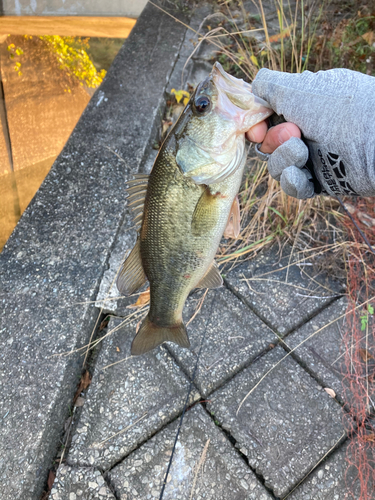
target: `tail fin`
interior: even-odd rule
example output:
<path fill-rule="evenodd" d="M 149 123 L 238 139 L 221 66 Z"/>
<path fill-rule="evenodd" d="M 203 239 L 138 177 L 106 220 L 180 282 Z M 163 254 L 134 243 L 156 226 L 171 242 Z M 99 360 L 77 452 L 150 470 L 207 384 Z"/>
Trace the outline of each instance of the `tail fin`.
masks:
<path fill-rule="evenodd" d="M 174 327 L 160 327 L 151 322 L 148 315 L 144 320 L 132 343 L 131 350 L 131 355 L 138 355 L 143 354 L 155 348 L 166 341 L 170 341 L 176 343 L 182 347 L 188 348 L 190 345 L 185 325 L 182 323 Z"/>

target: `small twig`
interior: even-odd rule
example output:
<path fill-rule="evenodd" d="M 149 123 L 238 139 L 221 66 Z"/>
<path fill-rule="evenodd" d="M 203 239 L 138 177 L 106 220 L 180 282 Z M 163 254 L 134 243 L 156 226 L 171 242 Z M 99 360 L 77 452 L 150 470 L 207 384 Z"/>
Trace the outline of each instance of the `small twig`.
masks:
<path fill-rule="evenodd" d="M 122 359 L 111 364 L 107 365 L 106 366 L 101 369 L 104 370 L 108 368 L 123 362 L 133 357 L 134 356 L 129 356 L 127 357 Z"/>
<path fill-rule="evenodd" d="M 196 467 L 193 483 L 189 500 L 192 500 L 197 480 L 198 475 L 200 468 L 203 468 L 204 462 L 205 462 L 207 453 L 208 447 L 210 443 L 210 438 L 209 438 L 206 443 L 204 447 L 200 458 L 198 463 Z"/>
<path fill-rule="evenodd" d="M 147 416 L 148 413 L 146 412 L 139 418 L 134 422 L 128 426 L 126 428 L 111 436 L 99 443 L 97 446 L 101 446 L 102 445 L 106 442 L 114 437 L 119 435 L 127 431 Z"/>

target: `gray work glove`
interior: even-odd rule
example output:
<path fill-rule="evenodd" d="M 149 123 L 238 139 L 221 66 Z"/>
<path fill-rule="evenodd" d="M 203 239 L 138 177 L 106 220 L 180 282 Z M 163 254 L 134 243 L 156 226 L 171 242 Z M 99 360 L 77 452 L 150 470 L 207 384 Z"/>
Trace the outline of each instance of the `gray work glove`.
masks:
<path fill-rule="evenodd" d="M 291 138 L 268 156 L 259 152 L 262 159 L 268 158 L 268 169 L 273 179 L 280 180 L 282 189 L 289 195 L 301 199 L 312 197 L 316 194 L 375 196 L 375 78 L 361 73 L 343 69 L 336 69 L 314 73 L 306 71 L 301 74 L 291 74 L 262 69 L 258 73 L 252 85 L 254 94 L 266 100 L 277 113 L 300 128 L 304 142 L 297 138 Z"/>

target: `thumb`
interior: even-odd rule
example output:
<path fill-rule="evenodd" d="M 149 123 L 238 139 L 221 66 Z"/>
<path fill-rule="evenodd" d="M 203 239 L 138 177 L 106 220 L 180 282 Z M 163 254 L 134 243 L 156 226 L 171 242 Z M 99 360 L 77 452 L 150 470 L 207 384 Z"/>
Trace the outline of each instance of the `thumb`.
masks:
<path fill-rule="evenodd" d="M 255 126 L 247 132 L 247 136 L 250 141 L 258 142 L 262 142 L 261 148 L 259 148 L 262 153 L 272 154 L 279 146 L 287 141 L 292 137 L 301 138 L 301 133 L 298 127 L 292 123 L 287 122 L 275 126 L 266 131 L 262 137 L 258 134 L 254 133 Z"/>

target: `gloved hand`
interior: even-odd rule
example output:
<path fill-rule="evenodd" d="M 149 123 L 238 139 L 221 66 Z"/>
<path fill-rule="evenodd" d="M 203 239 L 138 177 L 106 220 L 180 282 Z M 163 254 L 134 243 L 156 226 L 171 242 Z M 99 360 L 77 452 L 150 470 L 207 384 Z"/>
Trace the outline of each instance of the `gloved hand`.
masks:
<path fill-rule="evenodd" d="M 262 154 L 257 147 L 260 158 L 268 160 L 268 169 L 272 177 L 281 182 L 281 187 L 288 195 L 301 199 L 312 197 L 316 194 L 375 196 L 375 78 L 364 74 L 344 69 L 336 69 L 314 73 L 307 71 L 301 74 L 291 74 L 262 69 L 258 73 L 252 85 L 254 94 L 266 100 L 278 115 L 283 115 L 286 120 L 297 125 L 302 132 L 304 141 L 296 137 L 292 137 L 269 155 Z"/>

